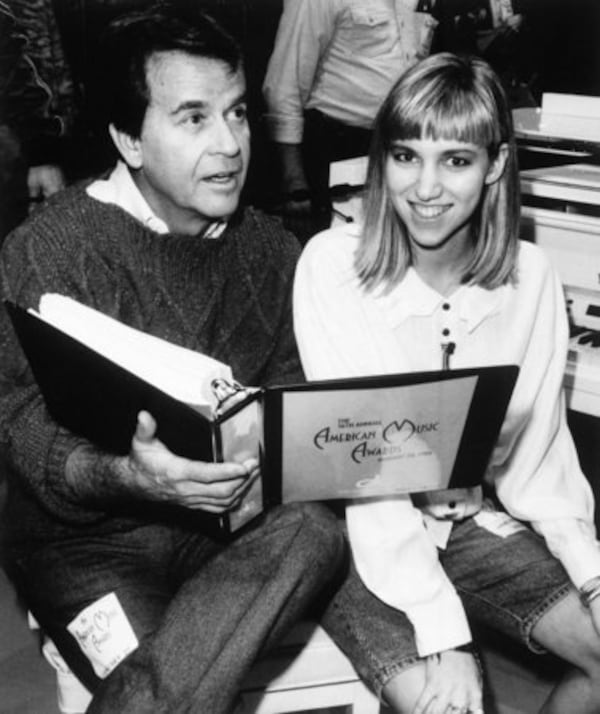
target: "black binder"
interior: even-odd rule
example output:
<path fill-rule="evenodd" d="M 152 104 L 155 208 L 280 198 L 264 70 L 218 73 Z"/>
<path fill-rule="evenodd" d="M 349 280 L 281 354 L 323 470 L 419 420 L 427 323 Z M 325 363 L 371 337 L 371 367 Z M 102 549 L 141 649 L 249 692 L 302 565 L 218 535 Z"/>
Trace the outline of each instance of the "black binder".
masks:
<path fill-rule="evenodd" d="M 511 365 L 327 380 L 263 388 L 250 393 L 222 416 L 210 416 L 175 398 L 23 308 L 5 300 L 13 325 L 51 415 L 59 424 L 114 454 L 128 454 L 139 410 L 151 412 L 158 424 L 157 437 L 179 456 L 206 461 L 241 460 L 240 454 L 254 453 L 260 457 L 262 477 L 249 492 L 240 508 L 222 516 L 202 512 L 202 528 L 228 537 L 271 505 L 297 500 L 339 499 L 474 486 L 481 482 L 500 430 L 519 370 Z"/>

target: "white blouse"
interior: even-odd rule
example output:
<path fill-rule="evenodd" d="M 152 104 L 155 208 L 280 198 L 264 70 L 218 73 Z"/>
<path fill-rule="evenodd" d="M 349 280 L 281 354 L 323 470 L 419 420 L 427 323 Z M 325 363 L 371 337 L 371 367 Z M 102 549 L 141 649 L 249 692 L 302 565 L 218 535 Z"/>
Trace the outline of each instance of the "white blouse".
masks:
<path fill-rule="evenodd" d="M 294 314 L 296 337 L 307 378 L 320 379 L 442 369 L 442 343 L 453 341 L 456 346 L 450 362 L 452 369 L 518 363 L 520 372 L 501 432 L 486 474 L 506 510 L 513 518 L 530 523 L 545 539 L 550 551 L 561 561 L 576 587 L 600 573 L 600 556 L 594 523 L 594 502 L 590 485 L 582 472 L 567 424 L 562 383 L 567 353 L 568 327 L 561 283 L 546 256 L 535 244 L 520 243 L 517 284 L 488 290 L 475 286 L 461 286 L 449 297 L 440 296 L 410 267 L 401 283 L 388 294 L 363 291 L 352 267 L 360 227 L 346 224 L 317 235 L 307 245 L 298 264 L 294 290 Z M 471 636 L 461 601 L 439 562 L 436 546 L 443 545 L 439 532 L 451 527 L 449 506 L 443 504 L 418 510 L 408 496 L 348 504 L 346 512 L 350 541 L 357 567 L 366 585 L 382 600 L 405 612 L 415 627 L 418 651 L 423 656 L 468 642 Z M 472 492 L 463 492 L 462 514 L 477 511 L 480 505 Z M 489 512 L 476 516 L 481 524 L 494 528 Z M 457 501 L 457 493 L 448 491 L 448 500 Z"/>

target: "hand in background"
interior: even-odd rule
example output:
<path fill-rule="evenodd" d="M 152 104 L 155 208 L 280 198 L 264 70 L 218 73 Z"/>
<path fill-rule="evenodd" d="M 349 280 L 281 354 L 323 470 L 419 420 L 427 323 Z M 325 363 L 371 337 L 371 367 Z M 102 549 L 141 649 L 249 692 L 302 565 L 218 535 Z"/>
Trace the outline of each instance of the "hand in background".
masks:
<path fill-rule="evenodd" d="M 284 214 L 293 216 L 310 215 L 311 207 L 308 185 L 303 166 L 301 144 L 290 144 L 276 143 L 276 147 L 281 169 L 281 209 Z"/>
<path fill-rule="evenodd" d="M 40 202 L 50 197 L 51 195 L 64 188 L 66 184 L 64 175 L 62 169 L 58 166 L 49 164 L 34 166 L 29 168 L 27 177 L 28 191 L 29 198 L 31 202 Z"/>

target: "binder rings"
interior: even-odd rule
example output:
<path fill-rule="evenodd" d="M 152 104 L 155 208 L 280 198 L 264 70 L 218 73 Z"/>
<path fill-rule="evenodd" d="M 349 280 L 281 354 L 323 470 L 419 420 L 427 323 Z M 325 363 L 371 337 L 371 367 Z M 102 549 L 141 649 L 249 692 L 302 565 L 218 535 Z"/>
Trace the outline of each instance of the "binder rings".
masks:
<path fill-rule="evenodd" d="M 254 483 L 241 505 L 223 516 L 201 513 L 201 527 L 227 537 L 272 505 L 291 501 L 358 498 L 478 485 L 483 477 L 505 415 L 519 369 L 513 365 L 375 376 L 266 387 L 252 391 L 224 414 L 212 414 L 181 401 L 17 305 L 5 302 L 16 332 L 51 415 L 58 423 L 114 454 L 128 454 L 138 412 L 145 409 L 157 419 L 159 439 L 177 455 L 205 461 L 241 461 L 251 456 L 260 457 L 262 478 Z"/>

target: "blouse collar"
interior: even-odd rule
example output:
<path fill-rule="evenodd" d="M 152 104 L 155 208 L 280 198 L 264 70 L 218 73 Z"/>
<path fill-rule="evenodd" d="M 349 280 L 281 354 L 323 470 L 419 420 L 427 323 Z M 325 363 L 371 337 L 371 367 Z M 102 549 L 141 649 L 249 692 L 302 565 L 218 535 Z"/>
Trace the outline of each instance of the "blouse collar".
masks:
<path fill-rule="evenodd" d="M 393 328 L 399 327 L 407 318 L 422 316 L 431 316 L 446 303 L 456 309 L 459 319 L 466 321 L 469 332 L 475 329 L 483 320 L 499 311 L 503 293 L 509 286 L 491 290 L 475 285 L 461 285 L 449 296 L 441 295 L 424 281 L 413 267 L 409 267 L 402 281 L 388 294 L 378 293 L 374 298 L 376 304 L 385 314 L 388 324 Z"/>

